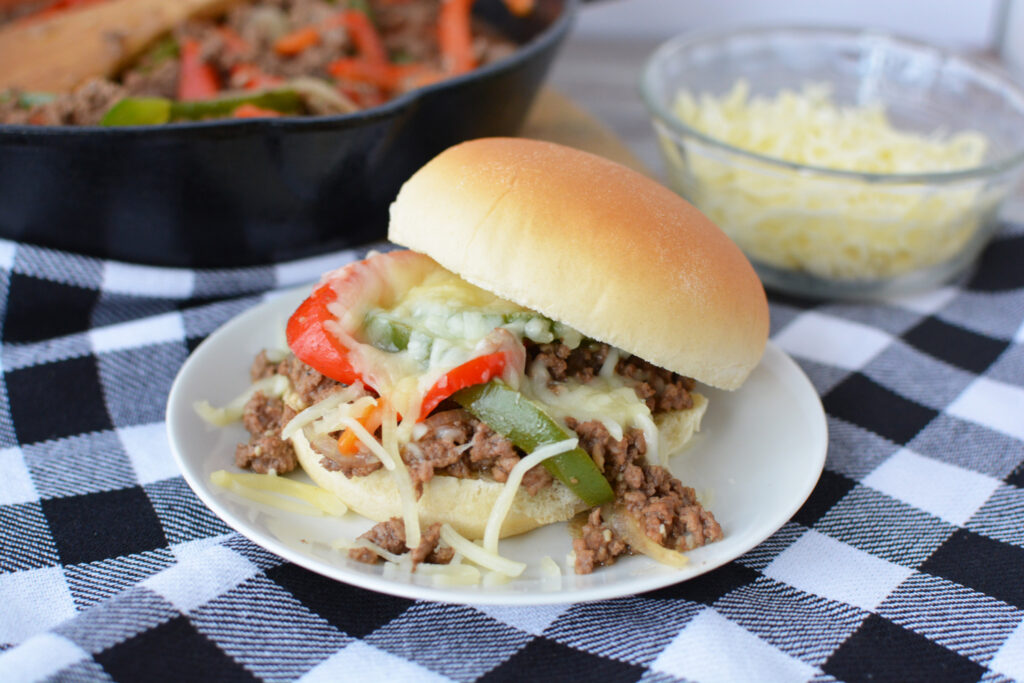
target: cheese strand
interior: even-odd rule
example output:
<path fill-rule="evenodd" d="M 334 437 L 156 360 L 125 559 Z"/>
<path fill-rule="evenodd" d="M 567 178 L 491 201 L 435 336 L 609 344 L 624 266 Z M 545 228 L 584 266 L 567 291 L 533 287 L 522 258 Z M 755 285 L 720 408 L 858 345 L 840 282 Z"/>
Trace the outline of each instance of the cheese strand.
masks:
<path fill-rule="evenodd" d="M 498 542 L 502 525 L 511 508 L 514 497 L 526 472 L 547 459 L 576 448 L 578 444 L 578 438 L 572 438 L 539 447 L 529 455 L 521 459 L 512 469 L 492 509 L 485 528 L 484 539 L 484 547 L 487 551 L 497 555 Z"/>

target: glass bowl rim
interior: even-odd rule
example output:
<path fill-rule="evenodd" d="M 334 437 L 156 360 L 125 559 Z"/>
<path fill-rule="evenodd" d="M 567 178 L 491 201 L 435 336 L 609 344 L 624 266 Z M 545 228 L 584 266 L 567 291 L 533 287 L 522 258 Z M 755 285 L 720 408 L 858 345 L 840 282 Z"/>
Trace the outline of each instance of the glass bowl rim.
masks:
<path fill-rule="evenodd" d="M 780 25 L 776 26 L 697 30 L 673 37 L 659 45 L 644 64 L 639 81 L 639 90 L 651 116 L 677 136 L 690 137 L 722 150 L 748 159 L 798 172 L 810 172 L 838 179 L 853 179 L 874 183 L 941 183 L 994 176 L 1024 164 L 1024 142 L 1018 143 L 1018 148 L 1002 158 L 973 167 L 946 171 L 903 173 L 879 173 L 848 170 L 795 162 L 738 147 L 700 131 L 683 122 L 663 105 L 654 94 L 656 78 L 655 71 L 667 55 L 681 49 L 704 44 L 710 45 L 737 37 L 764 37 L 789 34 L 802 38 L 829 36 L 862 42 L 866 39 L 928 53 L 945 63 L 955 63 L 963 67 L 974 77 L 999 86 L 1014 104 L 1024 123 L 1024 90 L 1006 74 L 997 69 L 955 52 L 883 30 L 799 25 Z"/>

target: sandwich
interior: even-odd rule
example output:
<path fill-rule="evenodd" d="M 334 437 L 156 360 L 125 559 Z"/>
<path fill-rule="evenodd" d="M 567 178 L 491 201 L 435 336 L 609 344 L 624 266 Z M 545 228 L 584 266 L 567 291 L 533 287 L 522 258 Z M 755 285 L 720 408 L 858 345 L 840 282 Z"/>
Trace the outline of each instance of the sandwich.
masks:
<path fill-rule="evenodd" d="M 698 385 L 737 390 L 760 360 L 768 334 L 768 310 L 764 290 L 746 258 L 722 232 L 682 198 L 644 176 L 600 157 L 554 144 L 520 139 L 480 139 L 449 148 L 407 180 L 390 209 L 389 241 L 401 247 L 328 272 L 288 320 L 286 335 L 291 356 L 277 359 L 262 353 L 253 368 L 254 381 L 285 378 L 277 391 L 256 391 L 244 411 L 252 439 L 235 453 L 238 465 L 280 474 L 297 465 L 356 512 L 378 523 L 349 553 L 364 562 L 410 554 L 413 562 L 445 562 L 455 550 L 489 568 L 510 568 L 498 551 L 498 539 L 572 519 L 576 572 L 587 573 L 628 553 L 642 553 L 673 565 L 686 561 L 682 553 L 721 538 L 722 529 L 689 488 L 666 467 L 697 429 L 708 405 Z"/>

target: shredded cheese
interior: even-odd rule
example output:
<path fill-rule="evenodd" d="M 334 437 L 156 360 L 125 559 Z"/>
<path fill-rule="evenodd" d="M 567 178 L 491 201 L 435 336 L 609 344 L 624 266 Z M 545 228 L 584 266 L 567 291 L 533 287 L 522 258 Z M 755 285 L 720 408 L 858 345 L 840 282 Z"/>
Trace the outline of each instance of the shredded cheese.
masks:
<path fill-rule="evenodd" d="M 328 491 L 319 487 L 295 481 L 281 476 L 250 473 L 233 473 L 223 470 L 218 470 L 210 474 L 210 481 L 220 487 L 257 502 L 275 507 L 286 511 L 309 515 L 325 515 L 342 516 L 347 512 L 347 508 L 342 501 Z"/>
<path fill-rule="evenodd" d="M 290 381 L 282 375 L 274 375 L 254 382 L 245 392 L 236 397 L 223 407 L 219 408 L 213 406 L 206 400 L 198 401 L 193 404 L 193 408 L 202 419 L 213 426 L 222 427 L 226 426 L 241 419 L 244 412 L 245 406 L 255 393 L 261 392 L 265 395 L 273 397 L 280 397 L 290 388 Z"/>
<path fill-rule="evenodd" d="M 424 397 L 435 384 L 444 382 L 449 371 L 487 353 L 502 352 L 512 356 L 523 348 L 516 340 L 526 338 L 541 344 L 559 339 L 573 348 L 583 339 L 579 333 L 538 313 L 524 308 L 473 285 L 432 262 L 428 265 L 417 261 L 412 273 L 406 268 L 397 268 L 397 261 L 383 261 L 372 268 L 364 265 L 364 271 L 375 271 L 363 304 L 343 307 L 335 301 L 327 307 L 338 319 L 325 322 L 325 329 L 348 349 L 354 366 L 359 367 L 366 383 L 395 404 L 403 416 L 415 418 Z M 513 388 L 517 385 L 522 364 L 512 357 L 506 367 L 506 380 Z M 395 330 L 400 330 L 403 338 L 400 351 L 396 349 Z"/>
<path fill-rule="evenodd" d="M 523 477 L 528 470 L 547 459 L 576 448 L 578 444 L 578 438 L 572 438 L 539 447 L 529 455 L 522 458 L 512 469 L 489 515 L 484 534 L 484 548 L 489 552 L 497 555 L 498 543 L 501 527 L 511 508 L 514 497 L 521 483 Z"/>
<path fill-rule="evenodd" d="M 410 474 L 400 455 L 398 443 L 398 434 L 400 427 L 397 423 L 397 414 L 394 406 L 389 403 L 384 412 L 382 423 L 382 441 L 386 446 L 394 465 L 390 471 L 400 497 L 407 542 L 410 547 L 415 547 L 421 542 L 421 532 L 417 501 Z M 409 419 L 405 418 L 403 423 Z"/>
<path fill-rule="evenodd" d="M 398 564 L 411 564 L 406 555 L 399 555 L 386 550 L 380 546 L 367 539 L 358 538 L 348 547 L 353 548 L 364 548 L 370 550 L 387 561 Z"/>
<path fill-rule="evenodd" d="M 407 541 L 407 545 L 414 548 L 419 544 L 421 537 L 421 527 L 419 521 L 416 498 L 410 475 L 400 455 L 398 435 L 400 430 L 397 424 L 397 413 L 389 401 L 382 417 L 382 441 L 378 441 L 365 427 L 348 414 L 338 421 L 341 426 L 352 431 L 360 442 L 373 454 L 377 456 L 385 468 L 393 478 L 400 497 Z"/>
<path fill-rule="evenodd" d="M 391 471 L 395 470 L 397 462 L 401 459 L 395 459 L 391 455 L 364 426 L 355 419 L 349 416 L 341 419 L 340 424 L 344 426 L 346 430 L 351 430 L 362 443 L 366 446 L 368 450 L 379 458 L 381 462 L 387 470 Z"/>
<path fill-rule="evenodd" d="M 484 574 L 482 583 L 485 588 L 497 587 L 505 585 L 512 579 L 508 576 L 499 572 L 489 570 Z"/>
<path fill-rule="evenodd" d="M 342 419 L 349 417 L 361 416 L 370 408 L 377 405 L 377 399 L 366 394 L 350 402 L 341 404 L 333 410 L 326 413 L 319 419 L 312 423 L 312 430 L 314 434 L 321 435 L 335 432 L 345 429 Z"/>
<path fill-rule="evenodd" d="M 445 542 L 468 560 L 482 567 L 510 577 L 518 577 L 526 568 L 526 564 L 512 560 L 498 555 L 496 551 L 490 551 L 470 541 L 458 533 L 451 525 L 444 523 L 441 528 L 441 537 Z"/>
<path fill-rule="evenodd" d="M 348 404 L 365 393 L 365 389 L 360 383 L 356 383 L 332 394 L 315 404 L 299 412 L 284 426 L 281 432 L 281 439 L 288 440 L 296 433 L 314 422 L 324 418 L 344 404 Z"/>
<path fill-rule="evenodd" d="M 445 587 L 478 585 L 481 581 L 481 573 L 475 566 L 464 564 L 452 565 L 430 564 L 420 563 L 416 569 L 416 573 L 422 575 L 431 577 L 435 586 Z"/>
<path fill-rule="evenodd" d="M 265 353 L 267 360 L 271 363 L 278 363 L 286 359 L 291 353 L 287 345 L 285 329 L 286 326 L 283 324 L 275 326 L 279 338 L 278 347 L 265 349 Z"/>
<path fill-rule="evenodd" d="M 986 220 L 1000 198 L 1000 190 L 987 188 L 981 179 L 948 184 L 939 191 L 924 183 L 871 183 L 860 178 L 816 175 L 749 160 L 739 163 L 734 156 L 698 141 L 688 142 L 685 157 L 667 132 L 659 134 L 673 177 L 680 190 L 754 258 L 769 265 L 835 279 L 866 279 L 892 277 L 947 260 L 957 253 Z M 947 136 L 939 132 L 929 136 L 895 129 L 881 105 L 842 107 L 833 102 L 829 86 L 809 84 L 799 92 L 781 91 L 774 98 L 750 97 L 748 84 L 741 80 L 723 97 L 679 92 L 673 112 L 689 126 L 733 146 L 775 158 L 832 169 L 870 173 L 930 173 L 972 168 L 983 162 L 989 141 L 978 132 L 966 131 Z"/>
<path fill-rule="evenodd" d="M 561 567 L 549 556 L 544 556 L 540 562 L 540 572 L 543 578 L 560 578 L 562 575 Z"/>

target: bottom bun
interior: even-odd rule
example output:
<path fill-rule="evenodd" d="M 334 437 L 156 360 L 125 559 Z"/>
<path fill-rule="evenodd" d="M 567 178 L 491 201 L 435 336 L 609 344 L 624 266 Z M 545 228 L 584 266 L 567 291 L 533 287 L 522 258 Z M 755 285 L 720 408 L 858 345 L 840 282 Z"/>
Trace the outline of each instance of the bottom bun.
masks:
<path fill-rule="evenodd" d="M 678 454 L 700 428 L 701 422 L 709 401 L 702 395 L 697 393 L 692 393 L 693 405 L 689 409 L 660 414 L 654 418 L 658 427 L 661 439 L 662 456 L 666 459 Z"/>
<path fill-rule="evenodd" d="M 482 538 L 489 515 L 504 485 L 491 479 L 462 479 L 438 474 L 425 485 L 417 507 L 422 524 L 448 523 L 464 537 L 474 540 Z M 401 502 L 395 482 L 389 470 L 381 469 L 363 477 L 347 477 L 340 472 L 327 470 L 320 463 L 322 456 L 313 450 L 303 433 L 299 430 L 291 439 L 300 464 L 317 485 L 333 493 L 358 514 L 378 522 L 402 515 Z M 548 524 L 567 520 L 588 507 L 560 481 L 556 481 L 533 495 L 521 487 L 517 492 L 501 530 L 501 537 L 518 535 Z M 694 393 L 694 408 L 660 416 L 658 420 L 666 453 L 675 454 L 698 428 L 706 406 L 706 399 Z"/>

